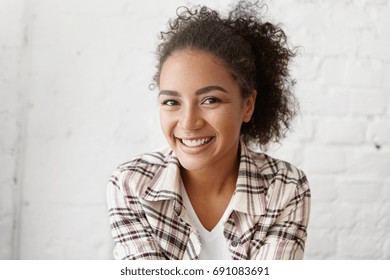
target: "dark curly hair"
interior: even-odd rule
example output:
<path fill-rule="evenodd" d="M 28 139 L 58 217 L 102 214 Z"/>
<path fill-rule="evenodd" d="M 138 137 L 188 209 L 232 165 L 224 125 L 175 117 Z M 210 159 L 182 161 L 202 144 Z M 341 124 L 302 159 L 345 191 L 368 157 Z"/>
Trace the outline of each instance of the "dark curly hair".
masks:
<path fill-rule="evenodd" d="M 298 109 L 298 104 L 293 94 L 292 89 L 295 82 L 290 77 L 288 67 L 290 61 L 295 55 L 295 51 L 287 46 L 287 38 L 284 32 L 280 27 L 269 22 L 264 22 L 260 13 L 265 6 L 256 2 L 240 1 L 226 17 L 222 17 L 218 12 L 205 6 L 197 6 L 192 8 L 182 7 L 177 10 L 177 18 L 169 22 L 169 30 L 161 33 L 161 42 L 157 50 L 158 60 L 157 72 L 154 77 L 155 82 L 159 85 L 160 70 L 166 59 L 176 51 L 184 49 L 194 49 L 206 51 L 223 60 L 239 84 L 242 96 L 247 97 L 256 89 L 257 95 L 255 109 L 250 122 L 242 124 L 241 131 L 244 141 L 265 148 L 270 141 L 279 142 L 283 138 L 290 127 L 291 121 Z"/>

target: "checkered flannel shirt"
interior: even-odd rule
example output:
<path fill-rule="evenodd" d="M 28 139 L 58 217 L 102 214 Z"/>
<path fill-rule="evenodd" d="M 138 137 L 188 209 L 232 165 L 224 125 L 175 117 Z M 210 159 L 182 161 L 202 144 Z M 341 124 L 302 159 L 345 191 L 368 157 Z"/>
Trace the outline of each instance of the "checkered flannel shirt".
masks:
<path fill-rule="evenodd" d="M 202 245 L 198 234 L 184 207 L 180 190 L 181 182 L 179 162 L 171 150 L 144 154 L 127 163 L 120 165 L 111 177 L 108 185 L 107 194 L 110 221 L 114 243 L 114 259 L 198 259 Z M 254 153 L 241 141 L 241 152 L 238 179 L 232 202 L 232 212 L 224 223 L 224 236 L 232 259 L 302 259 L 304 251 L 310 207 L 310 191 L 308 182 L 304 173 L 290 164 L 270 157 L 261 153 Z"/>

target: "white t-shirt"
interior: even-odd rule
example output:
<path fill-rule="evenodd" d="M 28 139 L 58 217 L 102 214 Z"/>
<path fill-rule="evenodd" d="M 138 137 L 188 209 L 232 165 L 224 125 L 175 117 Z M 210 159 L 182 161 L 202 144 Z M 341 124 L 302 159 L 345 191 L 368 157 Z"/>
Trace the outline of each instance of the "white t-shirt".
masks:
<path fill-rule="evenodd" d="M 200 260 L 231 260 L 232 258 L 227 246 L 226 239 L 223 232 L 224 230 L 223 224 L 231 212 L 231 200 L 220 220 L 213 229 L 209 231 L 203 226 L 195 212 L 190 201 L 187 193 L 183 185 L 182 187 L 182 193 L 183 201 L 184 205 L 187 210 L 189 217 L 194 224 L 200 236 L 201 242 L 201 249 L 199 257 Z"/>

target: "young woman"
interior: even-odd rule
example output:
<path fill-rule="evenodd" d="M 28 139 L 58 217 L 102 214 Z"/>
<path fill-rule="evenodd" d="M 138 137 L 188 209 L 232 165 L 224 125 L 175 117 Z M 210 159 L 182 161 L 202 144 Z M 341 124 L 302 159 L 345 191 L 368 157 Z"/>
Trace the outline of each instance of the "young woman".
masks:
<path fill-rule="evenodd" d="M 186 9 L 171 21 L 167 32 L 162 33 L 162 41 L 158 50 L 159 63 L 155 80 L 159 88 L 160 116 L 161 128 L 170 146 L 167 150 L 144 154 L 118 167 L 111 178 L 108 188 L 109 215 L 115 244 L 114 255 L 115 259 L 302 259 L 307 232 L 310 202 L 310 189 L 304 173 L 290 164 L 250 150 L 248 145 L 264 147 L 271 141 L 280 141 L 295 113 L 296 103 L 291 91 L 292 83 L 289 78 L 288 63 L 295 53 L 286 45 L 286 36 L 280 28 L 263 20 L 256 12 L 257 5 L 241 1 L 225 19 L 218 12 L 205 7 Z"/>

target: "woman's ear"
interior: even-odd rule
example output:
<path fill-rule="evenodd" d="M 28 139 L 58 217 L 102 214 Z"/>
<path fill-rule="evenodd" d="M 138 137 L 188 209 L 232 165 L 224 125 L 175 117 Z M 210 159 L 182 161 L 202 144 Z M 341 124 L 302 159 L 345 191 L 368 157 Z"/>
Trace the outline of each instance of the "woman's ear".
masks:
<path fill-rule="evenodd" d="M 249 122 L 253 114 L 255 107 L 257 93 L 256 90 L 253 90 L 249 97 L 248 97 L 245 99 L 243 121 L 244 122 L 246 123 Z"/>

